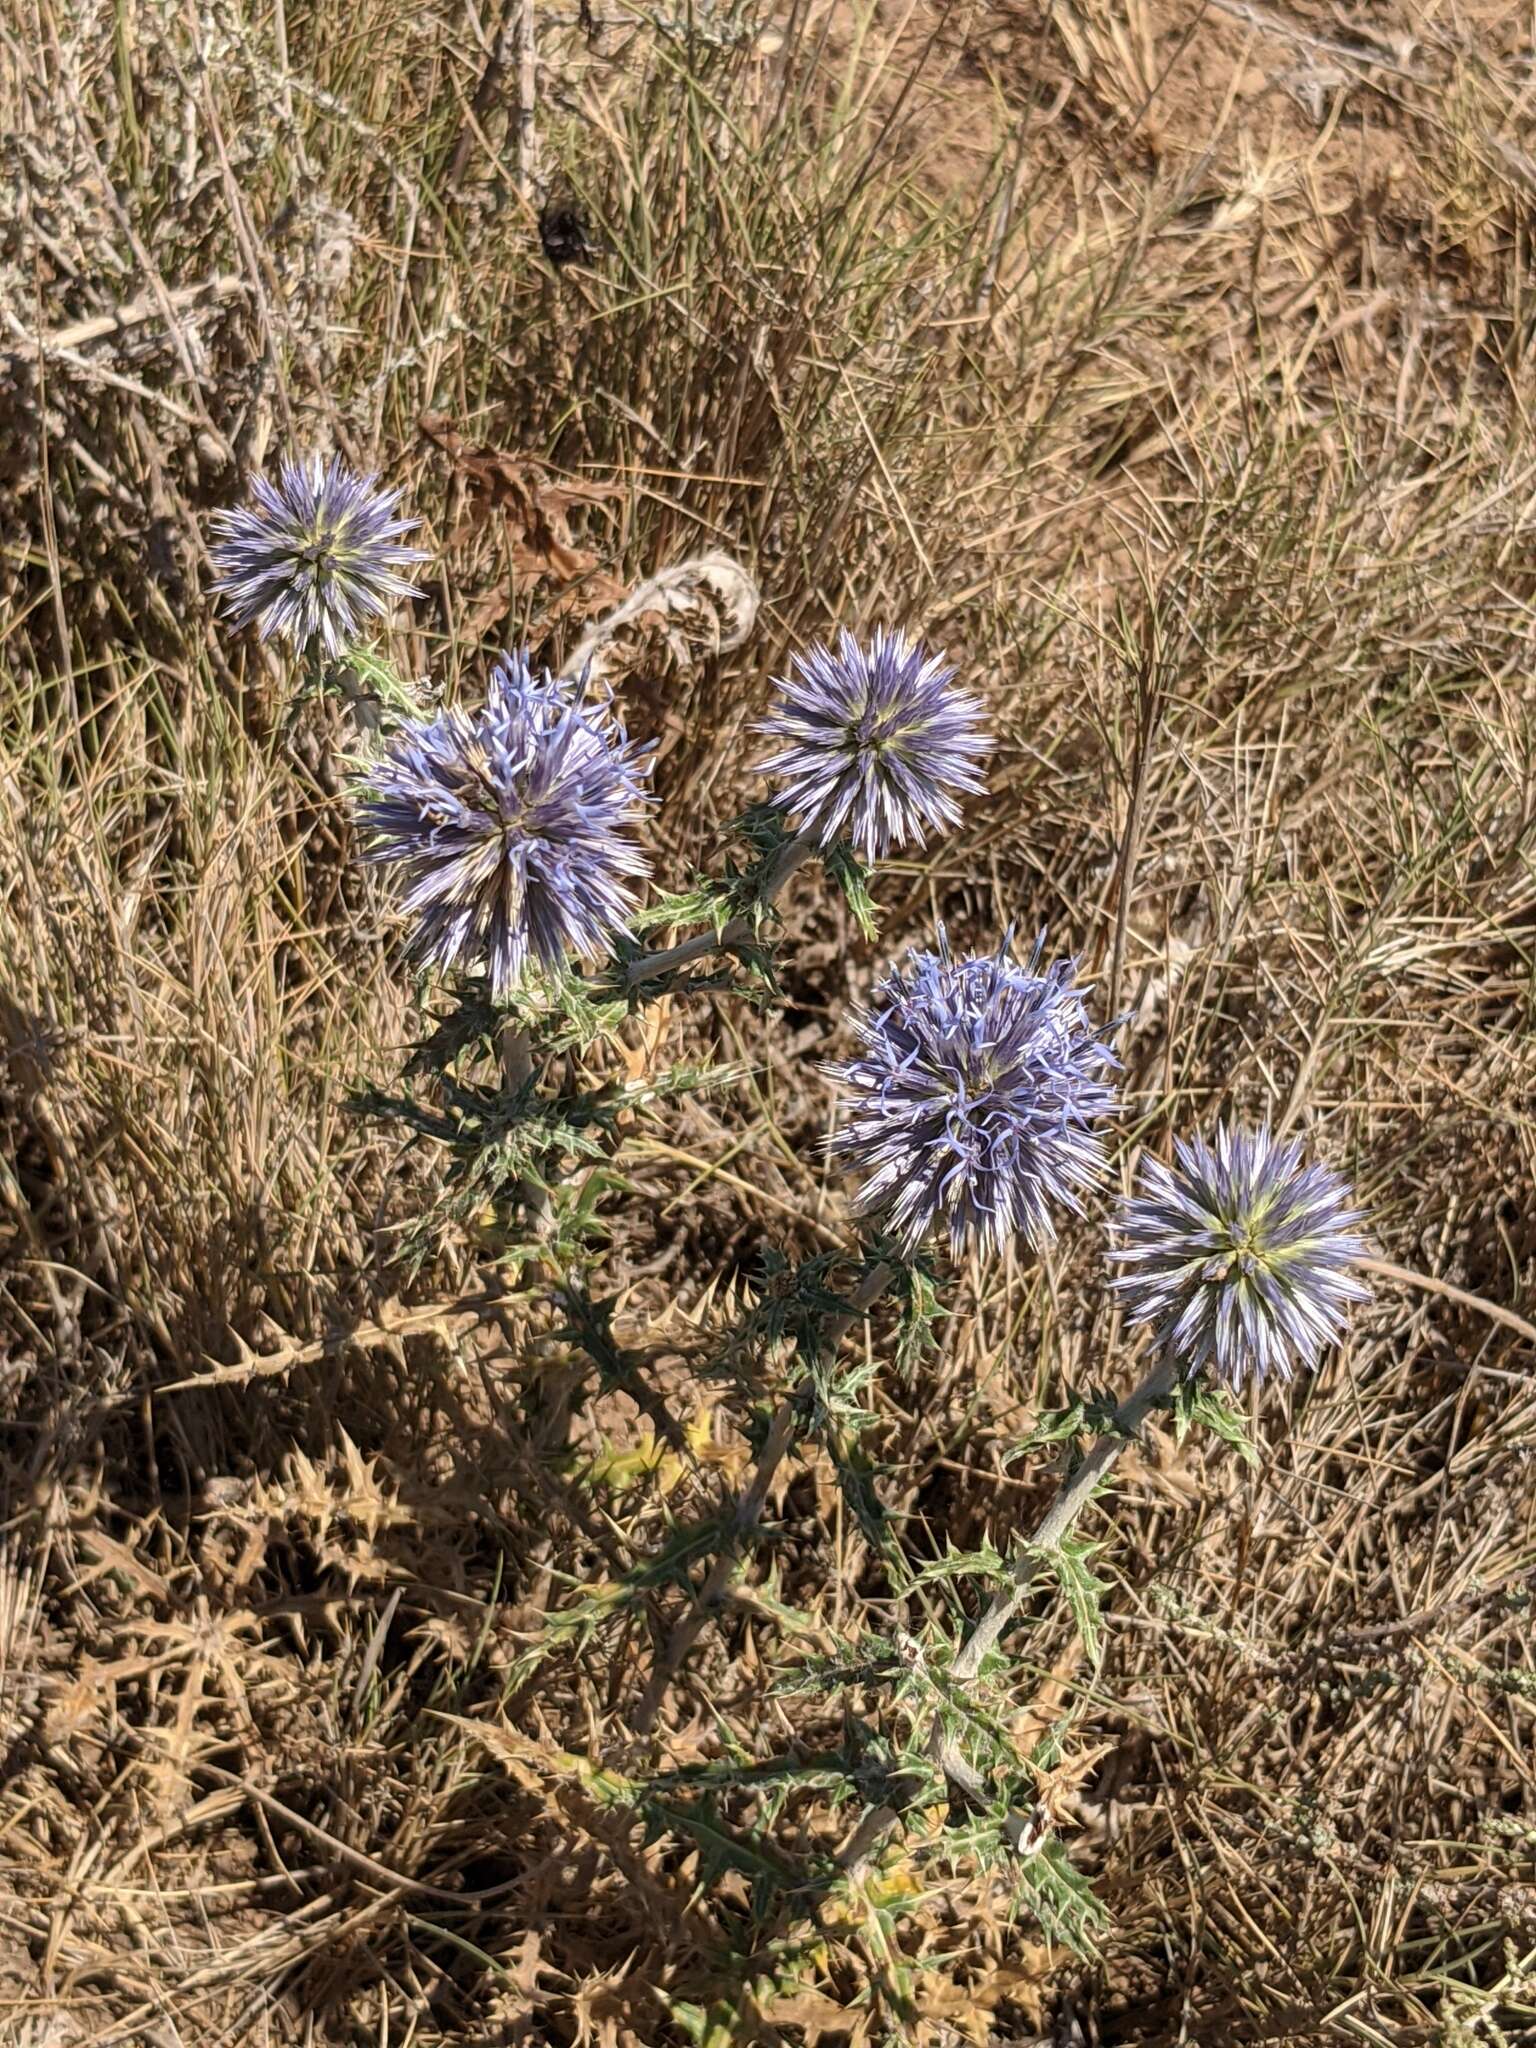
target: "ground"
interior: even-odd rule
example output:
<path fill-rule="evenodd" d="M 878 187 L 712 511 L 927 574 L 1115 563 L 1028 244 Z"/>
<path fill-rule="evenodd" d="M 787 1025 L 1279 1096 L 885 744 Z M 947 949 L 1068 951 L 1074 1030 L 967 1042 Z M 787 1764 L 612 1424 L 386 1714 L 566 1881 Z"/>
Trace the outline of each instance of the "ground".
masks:
<path fill-rule="evenodd" d="M 1531 22 L 1517 7 L 1075 3 L 540 14 L 532 147 L 519 139 L 517 9 L 32 0 L 0 24 L 0 1489 L 0 2043 L 511 2043 L 1489 2043 L 1536 2028 L 1533 993 L 1536 880 Z M 943 923 L 958 946 L 1050 929 L 1124 1025 L 1115 1184 L 1188 1125 L 1265 1116 L 1348 1173 L 1371 1216 L 1374 1299 L 1317 1377 L 1252 1402 L 1260 1459 L 1155 1425 L 1086 1522 L 1107 1587 L 1101 1647 L 1041 1600 L 1002 1709 L 1019 1753 L 1060 1732 L 1038 1790 L 1052 1831 L 1105 1908 L 1087 1955 L 1010 1903 L 1010 1867 L 925 1859 L 940 1816 L 915 1814 L 856 1885 L 824 1879 L 859 1810 L 805 1784 L 780 1802 L 750 1768 L 833 1749 L 889 1703 L 785 1689 L 809 1657 L 974 1609 L 975 1586 L 897 1598 L 824 1447 L 784 1464 L 739 1583 L 641 1735 L 635 1707 L 749 1470 L 782 1358 L 754 1403 L 706 1369 L 765 1269 L 848 1244 L 848 1189 L 822 1158 L 834 1059 L 884 963 Z M 585 1377 L 549 1303 L 498 1273 L 496 1227 L 430 1225 L 443 1156 L 355 1109 L 359 1087 L 390 1088 L 424 1012 L 388 887 L 356 862 L 346 715 L 212 607 L 208 518 L 293 446 L 379 467 L 421 513 L 432 562 L 385 644 L 403 672 L 473 703 L 491 650 L 525 638 L 553 664 L 658 572 L 723 553 L 761 593 L 753 624 L 650 604 L 610 645 L 610 678 L 632 730 L 657 743 L 656 887 L 720 866 L 728 821 L 759 793 L 749 728 L 792 651 L 837 626 L 895 622 L 949 649 L 998 733 L 988 788 L 953 835 L 878 872 L 873 940 L 815 867 L 785 897 L 782 1006 L 681 997 L 643 1012 L 590 1066 L 644 1080 L 677 1060 L 739 1062 L 732 1082 L 639 1119 L 592 1285 L 637 1364 L 640 1400 Z M 1023 1440 L 1074 1393 L 1125 1390 L 1140 1369 L 1087 1219 L 1048 1253 L 939 1265 L 940 1347 L 902 1368 L 888 1308 L 870 1319 L 859 1458 L 910 1559 L 1009 1545 L 1053 1494 L 1064 1453 Z M 708 1808 L 642 1788 L 700 1763 L 739 1775 Z"/>

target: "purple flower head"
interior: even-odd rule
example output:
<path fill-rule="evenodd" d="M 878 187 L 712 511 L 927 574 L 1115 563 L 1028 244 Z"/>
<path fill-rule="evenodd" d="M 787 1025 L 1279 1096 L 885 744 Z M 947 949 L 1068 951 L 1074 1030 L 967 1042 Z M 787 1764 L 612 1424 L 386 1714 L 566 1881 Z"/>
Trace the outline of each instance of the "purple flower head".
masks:
<path fill-rule="evenodd" d="M 960 818 L 959 796 L 985 787 L 977 763 L 990 751 L 977 700 L 952 685 L 955 668 L 896 633 L 881 629 L 866 648 L 843 630 L 836 654 L 822 644 L 793 659 L 793 676 L 778 681 L 778 698 L 757 730 L 780 745 L 759 767 L 780 783 L 779 799 L 799 830 L 809 830 L 822 847 L 846 835 L 864 860 L 872 861 Z"/>
<path fill-rule="evenodd" d="M 493 670 L 484 706 L 473 715 L 456 708 L 393 733 L 358 791 L 358 822 L 371 841 L 367 858 L 402 865 L 404 909 L 417 920 L 411 950 L 445 970 L 485 962 L 496 999 L 504 998 L 523 977 L 530 957 L 552 970 L 571 952 L 588 959 L 599 955 L 635 905 L 630 880 L 648 873 L 647 861 L 627 835 L 647 797 L 645 751 L 631 747 L 611 705 L 582 703 L 577 685 L 533 674 L 521 652 L 507 657 Z"/>
<path fill-rule="evenodd" d="M 1301 1143 L 1227 1125 L 1217 1129 L 1213 1148 L 1200 1139 L 1175 1143 L 1176 1167 L 1145 1157 L 1137 1195 L 1122 1201 L 1117 1221 L 1123 1244 L 1110 1255 L 1128 1269 L 1114 1279 L 1133 1321 L 1152 1325 L 1158 1345 L 1191 1374 L 1207 1367 L 1232 1389 L 1273 1375 L 1287 1381 L 1298 1364 L 1310 1369 L 1343 1329 L 1345 1304 L 1368 1298 L 1368 1290 L 1347 1270 L 1368 1248 L 1355 1226 L 1363 1221 L 1341 1176 L 1322 1164 L 1302 1165 Z"/>
<path fill-rule="evenodd" d="M 356 643 L 362 622 L 385 613 L 395 599 L 422 594 L 396 572 L 427 557 L 422 550 L 399 544 L 420 522 L 398 516 L 399 490 L 379 490 L 375 476 L 357 476 L 335 458 L 326 466 L 316 457 L 283 463 L 278 482 L 254 478 L 250 505 L 213 514 L 213 524 L 222 537 L 209 553 L 218 574 L 215 586 L 234 630 L 259 619 L 262 639 L 278 633 L 302 648 L 318 639 L 328 656 L 338 657 Z"/>
<path fill-rule="evenodd" d="M 1081 1214 L 1083 1195 L 1104 1173 L 1103 1146 L 1095 1126 L 1115 1107 L 1115 1089 L 1103 1076 L 1118 1064 L 1089 1017 L 1071 959 L 1040 968 L 1043 933 L 1027 968 L 1011 959 L 1007 943 L 994 955 L 954 960 L 941 930 L 937 954 L 917 953 L 879 986 L 876 1007 L 858 1019 L 859 1053 L 828 1072 L 849 1090 L 845 1117 L 830 1144 L 831 1154 L 867 1177 L 855 1202 L 859 1214 L 878 1214 L 907 1253 L 943 1226 L 956 1253 L 971 1239 L 995 1249 L 1017 1235 L 1036 1247 L 1054 1239 L 1053 1204 Z"/>

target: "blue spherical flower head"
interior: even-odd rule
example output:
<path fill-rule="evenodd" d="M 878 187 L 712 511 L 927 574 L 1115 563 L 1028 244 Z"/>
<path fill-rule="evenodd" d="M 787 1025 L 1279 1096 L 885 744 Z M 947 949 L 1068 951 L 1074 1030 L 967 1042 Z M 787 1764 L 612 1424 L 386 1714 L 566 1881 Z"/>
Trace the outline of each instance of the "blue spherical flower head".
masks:
<path fill-rule="evenodd" d="M 1104 1175 L 1103 1145 L 1097 1127 L 1115 1106 L 1115 1090 L 1105 1077 L 1118 1064 L 1090 1019 L 1071 959 L 1040 968 L 1043 935 L 1027 968 L 1016 963 L 1006 946 L 994 955 L 954 960 L 941 931 L 939 952 L 915 954 L 880 986 L 875 1007 L 858 1020 L 859 1052 L 828 1072 L 849 1091 L 844 1120 L 831 1141 L 832 1155 L 865 1176 L 856 1211 L 878 1216 L 908 1254 L 941 1229 L 957 1253 L 970 1242 L 994 1249 L 1019 1236 L 1035 1247 L 1054 1239 L 1054 1207 L 1081 1214 L 1083 1197 Z"/>
<path fill-rule="evenodd" d="M 531 959 L 553 970 L 569 955 L 598 957 L 635 907 L 631 881 L 649 872 L 646 860 L 628 835 L 647 799 L 647 751 L 631 746 L 611 705 L 582 703 L 578 686 L 532 674 L 523 655 L 512 655 L 495 667 L 484 706 L 473 715 L 456 708 L 393 733 L 359 791 L 358 816 L 374 862 L 398 864 L 404 876 L 403 908 L 416 922 L 411 945 L 415 956 L 447 970 L 484 963 L 498 1001 L 522 981 Z"/>
<path fill-rule="evenodd" d="M 1363 1219 L 1341 1177 L 1322 1164 L 1303 1165 L 1300 1142 L 1275 1140 L 1265 1126 L 1251 1131 L 1228 1125 L 1216 1130 L 1214 1147 L 1199 1139 L 1175 1143 L 1176 1166 L 1144 1158 L 1137 1194 L 1122 1202 L 1117 1221 L 1123 1244 L 1110 1255 L 1128 1269 L 1114 1279 L 1133 1321 L 1151 1325 L 1159 1347 L 1190 1375 L 1207 1368 L 1232 1389 L 1273 1375 L 1287 1381 L 1296 1366 L 1314 1367 L 1323 1348 L 1341 1335 L 1346 1304 L 1368 1298 L 1368 1291 L 1348 1270 L 1368 1249 L 1356 1227 Z"/>
<path fill-rule="evenodd" d="M 796 826 L 824 846 L 847 836 L 863 860 L 873 861 L 906 844 L 922 844 L 927 832 L 959 822 L 959 797 L 985 787 L 978 765 L 990 749 L 978 700 L 953 686 L 954 668 L 894 632 L 878 630 L 866 648 L 843 630 L 836 654 L 822 644 L 793 659 L 791 678 L 779 680 L 777 701 L 756 730 L 780 743 L 759 770 L 779 783 L 778 798 Z"/>
<path fill-rule="evenodd" d="M 218 574 L 215 586 L 233 629 L 257 619 L 263 639 L 279 634 L 301 648 L 318 641 L 328 656 L 337 657 L 355 645 L 364 621 L 383 615 L 396 599 L 422 594 L 397 572 L 427 557 L 423 551 L 400 543 L 420 522 L 398 516 L 399 491 L 379 490 L 375 476 L 357 476 L 337 459 L 325 465 L 316 457 L 284 463 L 278 482 L 255 478 L 249 506 L 212 515 L 221 539 L 209 552 Z"/>

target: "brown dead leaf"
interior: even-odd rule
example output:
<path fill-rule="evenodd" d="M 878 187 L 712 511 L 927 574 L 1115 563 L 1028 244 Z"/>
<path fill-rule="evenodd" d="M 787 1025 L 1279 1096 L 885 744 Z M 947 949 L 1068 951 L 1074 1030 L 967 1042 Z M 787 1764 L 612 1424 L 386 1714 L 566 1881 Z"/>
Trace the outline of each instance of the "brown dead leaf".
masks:
<path fill-rule="evenodd" d="M 848 2042 L 851 2048 L 860 2048 L 868 2041 L 869 2014 L 845 2007 L 839 2002 L 811 1988 L 800 1988 L 778 1994 L 759 2005 L 760 2017 L 775 2027 L 796 2026 L 805 2030 L 805 2048 L 815 2048 L 829 2032 Z"/>
<path fill-rule="evenodd" d="M 1015 1947 L 1015 1960 L 1001 1965 L 980 1983 L 961 1986 L 943 1975 L 928 1978 L 920 1995 L 924 2017 L 943 2019 L 963 2029 L 980 2048 L 993 2038 L 993 2015 L 1004 2000 L 1020 2009 L 1034 2028 L 1042 2023 L 1045 1984 L 1066 1957 L 1066 1951 L 1024 1940 Z"/>
<path fill-rule="evenodd" d="M 1091 1778 L 1099 1763 L 1118 1746 L 1116 1739 L 1108 1739 L 1068 1755 L 1049 1770 L 1030 1765 L 1035 1780 L 1039 1805 L 1048 1824 L 1057 1828 L 1076 1819 L 1075 1799 L 1082 1786 Z"/>
<path fill-rule="evenodd" d="M 494 522 L 499 522 L 510 545 L 513 576 L 526 584 L 550 583 L 556 591 L 545 621 L 566 617 L 586 619 L 621 602 L 626 587 L 598 567 L 598 555 L 576 541 L 569 522 L 572 509 L 599 505 L 624 493 L 619 485 L 558 479 L 536 458 L 486 446 L 470 447 L 441 414 L 425 414 L 418 423 L 422 434 L 447 455 L 464 486 L 465 510 L 448 543 L 454 546 L 485 531 Z M 506 589 L 489 592 L 469 614 L 466 631 L 478 638 L 505 615 L 512 601 Z"/>
<path fill-rule="evenodd" d="M 65 1680 L 54 1681 L 48 1688 L 43 1733 L 45 1743 L 51 1746 L 65 1744 L 75 1735 L 91 1730 L 102 1716 L 112 1708 L 113 1697 L 109 1689 L 109 1668 L 85 1655 L 77 1675 Z"/>
<path fill-rule="evenodd" d="M 83 1591 L 104 1576 L 113 1576 L 136 1596 L 153 1604 L 172 1604 L 170 1583 L 133 1551 L 93 1524 L 81 1528 L 79 1548 L 89 1562 L 89 1568 L 80 1574 L 71 1591 Z"/>

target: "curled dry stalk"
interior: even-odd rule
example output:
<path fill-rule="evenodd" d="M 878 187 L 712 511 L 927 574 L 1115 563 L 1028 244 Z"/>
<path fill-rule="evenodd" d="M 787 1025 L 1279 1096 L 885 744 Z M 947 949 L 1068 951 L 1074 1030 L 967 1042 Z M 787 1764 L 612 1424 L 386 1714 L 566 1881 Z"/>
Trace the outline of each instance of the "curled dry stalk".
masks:
<path fill-rule="evenodd" d="M 601 682 L 626 670 L 655 638 L 660 640 L 672 665 L 680 670 L 743 645 L 754 629 L 761 598 L 754 580 L 729 555 L 713 550 L 672 565 L 639 584 L 624 601 L 590 625 L 562 669 L 562 676 Z"/>
<path fill-rule="evenodd" d="M 760 1519 L 776 1473 L 794 1440 L 795 1402 L 787 1396 L 777 1405 L 754 1470 L 733 1511 L 728 1538 L 685 1616 L 676 1625 L 654 1667 L 631 1723 L 642 1736 L 652 1732 L 671 1684 L 726 1595 L 735 1572 L 742 1547 Z M 869 1269 L 852 1296 L 848 1310 L 828 1320 L 823 1337 L 828 1349 L 834 1349 L 853 1325 L 883 1296 L 895 1277 L 896 1269 L 884 1261 Z"/>
<path fill-rule="evenodd" d="M 714 550 L 669 566 L 641 583 L 622 602 L 591 625 L 561 669 L 562 677 L 601 684 L 625 670 L 646 641 L 659 638 L 675 668 L 685 669 L 743 645 L 753 632 L 761 601 L 757 583 L 732 557 Z M 718 933 L 706 932 L 628 963 L 623 985 L 630 992 L 752 937 L 751 923 L 738 917 Z M 811 845 L 802 835 L 784 844 L 762 879 L 758 896 L 766 908 L 811 853 Z"/>

